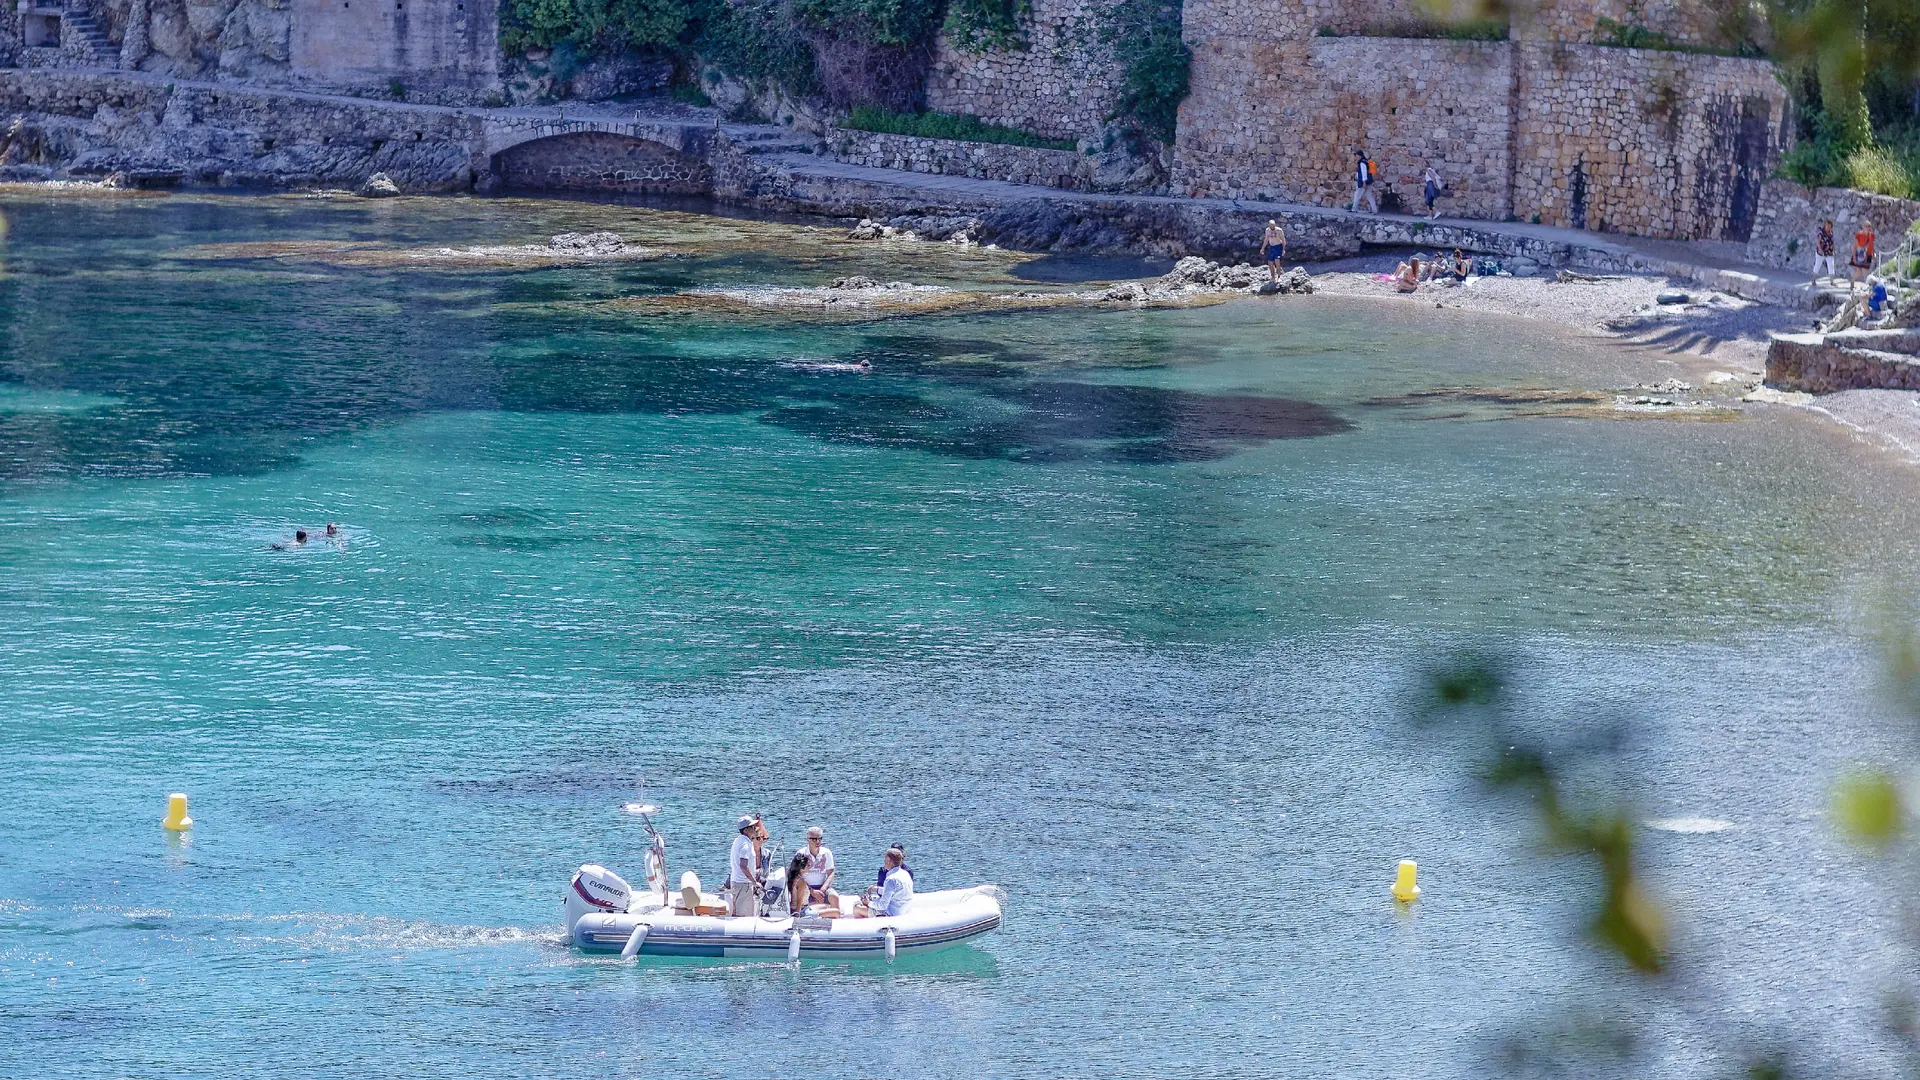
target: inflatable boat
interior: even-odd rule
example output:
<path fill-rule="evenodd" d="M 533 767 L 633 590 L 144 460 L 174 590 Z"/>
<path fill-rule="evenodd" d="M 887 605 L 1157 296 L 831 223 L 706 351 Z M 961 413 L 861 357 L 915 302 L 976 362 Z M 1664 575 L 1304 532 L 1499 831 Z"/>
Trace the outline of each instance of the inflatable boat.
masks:
<path fill-rule="evenodd" d="M 635 892 L 622 877 L 595 863 L 582 866 L 571 879 L 565 898 L 567 936 L 572 944 L 584 950 L 634 956 L 697 956 L 776 960 L 885 958 L 942 951 L 999 928 L 1006 896 L 996 885 L 915 893 L 900 916 L 856 917 L 816 907 L 797 917 L 788 914 L 784 870 L 775 868 L 766 881 L 758 916 L 729 917 L 719 895 L 703 892 L 696 874 L 684 873 L 678 891 L 670 894 L 665 884 L 665 844 L 647 821 L 654 845 L 647 853 L 647 889 Z M 628 808 L 647 817 L 654 807 Z"/>

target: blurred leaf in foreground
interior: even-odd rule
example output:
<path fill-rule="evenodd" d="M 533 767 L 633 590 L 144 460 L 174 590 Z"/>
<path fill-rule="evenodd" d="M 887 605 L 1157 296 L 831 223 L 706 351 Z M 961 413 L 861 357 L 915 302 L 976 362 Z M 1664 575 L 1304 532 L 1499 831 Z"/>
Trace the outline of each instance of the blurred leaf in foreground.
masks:
<path fill-rule="evenodd" d="M 1885 770 L 1876 768 L 1856 771 L 1844 777 L 1835 785 L 1832 804 L 1834 817 L 1843 831 L 1852 839 L 1876 849 L 1887 848 L 1900 835 L 1903 815 L 1899 790 L 1894 777 Z"/>

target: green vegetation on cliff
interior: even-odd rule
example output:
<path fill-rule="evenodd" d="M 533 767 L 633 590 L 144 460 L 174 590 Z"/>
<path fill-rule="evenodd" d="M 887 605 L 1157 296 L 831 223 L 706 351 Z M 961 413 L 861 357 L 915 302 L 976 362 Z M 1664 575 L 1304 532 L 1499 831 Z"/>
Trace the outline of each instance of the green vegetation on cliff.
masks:
<path fill-rule="evenodd" d="M 685 72 L 695 57 L 753 85 L 777 87 L 793 97 L 817 100 L 836 110 L 869 109 L 868 117 L 939 116 L 924 113 L 924 86 L 937 38 L 942 32 L 955 47 L 966 51 L 1023 50 L 1031 0 L 503 0 L 500 43 L 510 57 L 535 49 L 554 50 L 556 67 L 566 68 L 585 58 L 639 52 L 673 56 Z M 1190 54 L 1181 37 L 1180 0 L 1121 0 L 1094 19 L 1087 32 L 1114 55 L 1123 72 L 1114 119 L 1164 142 L 1171 142 L 1178 106 L 1187 94 Z M 929 120 L 874 120 L 870 122 L 955 130 L 960 119 L 973 122 L 968 134 L 927 136 L 978 139 L 993 128 L 969 117 Z M 1002 142 L 1038 137 L 1019 132 L 985 139 Z"/>
<path fill-rule="evenodd" d="M 855 130 L 929 138 L 978 142 L 1061 150 L 1073 150 L 1076 144 L 1070 140 L 1051 139 L 1018 129 L 984 123 L 976 117 L 935 112 L 896 113 L 861 105 L 853 109 L 843 126 Z"/>
<path fill-rule="evenodd" d="M 1807 185 L 1848 187 L 1906 198 L 1920 198 L 1920 5 L 1910 0 L 1774 0 L 1773 19 L 1776 46 L 1800 120 L 1799 143 L 1781 162 L 1780 174 Z"/>
<path fill-rule="evenodd" d="M 614 54 L 629 51 L 671 51 L 678 48 L 692 15 L 688 0 L 506 0 L 500 10 L 502 47 L 510 56 L 531 48 L 566 49 L 577 55 Z"/>
<path fill-rule="evenodd" d="M 1174 137 L 1178 107 L 1188 94 L 1192 53 L 1182 38 L 1182 5 L 1180 0 L 1119 0 L 1107 15 L 1099 30 L 1103 43 L 1112 50 L 1125 71 L 1114 117 L 1170 145 Z"/>

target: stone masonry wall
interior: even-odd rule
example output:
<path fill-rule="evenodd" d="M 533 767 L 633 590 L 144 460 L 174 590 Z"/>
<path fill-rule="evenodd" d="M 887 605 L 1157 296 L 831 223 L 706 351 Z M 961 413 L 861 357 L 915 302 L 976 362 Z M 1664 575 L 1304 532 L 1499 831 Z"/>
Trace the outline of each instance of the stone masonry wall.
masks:
<path fill-rule="evenodd" d="M 158 171 L 174 173 L 192 184 L 355 187 L 374 172 L 387 172 L 405 191 L 460 191 L 473 182 L 471 147 L 477 142 L 476 121 L 453 110 L 413 108 L 240 87 L 179 86 L 150 76 L 0 69 L 0 120 L 7 128 L 0 140 L 0 163 L 13 169 L 62 168 L 77 174 Z"/>
<path fill-rule="evenodd" d="M 1600 22 L 1603 18 L 1624 26 L 1635 27 L 1663 34 L 1676 42 L 1712 46 L 1725 44 L 1722 24 L 1725 20 L 1720 5 L 1699 0 L 1533 0 L 1529 3 L 1514 5 L 1513 39 L 1517 40 L 1579 44 L 1593 43 L 1600 34 Z"/>
<path fill-rule="evenodd" d="M 1662 237 L 1746 240 L 1764 184 L 1787 136 L 1787 98 L 1767 62 L 1659 51 L 1521 43 L 1515 46 L 1514 214 L 1545 224 Z"/>
<path fill-rule="evenodd" d="M 493 169 L 503 187 L 522 189 L 634 193 L 702 194 L 711 190 L 713 170 L 705 160 L 675 152 L 655 142 L 607 132 L 578 132 L 524 142 L 497 155 Z"/>
<path fill-rule="evenodd" d="M 972 53 L 959 50 L 942 34 L 926 86 L 928 107 L 937 111 L 975 115 L 988 122 L 1032 131 L 1053 138 L 1076 139 L 1097 134 L 1112 112 L 1122 74 L 1109 52 L 1098 42 L 1096 21 L 1103 0 L 1033 0 L 1026 48 Z"/>
<path fill-rule="evenodd" d="M 1380 179 L 1378 194 L 1397 193 L 1406 209 L 1420 205 L 1423 170 L 1432 163 L 1450 189 L 1442 209 L 1449 214 L 1498 219 L 1506 216 L 1512 49 L 1509 44 L 1378 38 L 1310 38 L 1263 44 L 1222 35 L 1195 49 L 1193 92 L 1182 108 L 1175 156 L 1174 189 L 1188 194 L 1272 199 L 1344 206 L 1350 201 L 1355 148 L 1365 147 L 1373 154 Z"/>
<path fill-rule="evenodd" d="M 1837 261 L 1844 267 L 1853 234 L 1864 222 L 1877 232 L 1879 250 L 1885 252 L 1920 219 L 1920 202 L 1829 187 L 1810 189 L 1783 178 L 1768 181 L 1762 189 L 1753 233 L 1745 252 L 1749 261 L 1766 265 L 1804 269 L 1811 275 L 1815 233 L 1822 220 L 1835 221 Z"/>
<path fill-rule="evenodd" d="M 1787 98 L 1769 63 L 1710 55 L 1591 45 L 1601 15 L 1688 41 L 1710 41 L 1723 21 L 1714 0 L 1542 0 L 1517 8 L 1510 42 L 1317 36 L 1323 26 L 1339 34 L 1420 18 L 1420 9 L 1391 0 L 1186 0 L 1183 30 L 1194 54 L 1189 96 L 1181 108 L 1171 186 L 1178 193 L 1348 205 L 1354 148 L 1366 147 L 1380 171 L 1380 196 L 1396 195 L 1405 210 L 1419 207 L 1422 171 L 1432 162 L 1448 187 L 1441 212 L 1469 217 L 1538 219 L 1541 223 L 1665 237 L 1747 239 L 1762 187 L 1789 135 Z"/>
<path fill-rule="evenodd" d="M 1090 162 L 1085 155 L 1072 151 L 912 137 L 835 128 L 827 136 L 828 151 L 836 160 L 870 167 L 988 179 L 1081 191 L 1090 190 Z"/>
<path fill-rule="evenodd" d="M 40 65 L 85 68 L 112 66 L 187 79 L 220 79 L 389 93 L 397 82 L 412 93 L 491 87 L 498 75 L 498 0 L 83 0 L 88 13 L 104 34 L 107 53 L 87 56 L 63 47 L 61 59 Z M 23 14 L 9 12 L 4 40 L 19 41 Z"/>

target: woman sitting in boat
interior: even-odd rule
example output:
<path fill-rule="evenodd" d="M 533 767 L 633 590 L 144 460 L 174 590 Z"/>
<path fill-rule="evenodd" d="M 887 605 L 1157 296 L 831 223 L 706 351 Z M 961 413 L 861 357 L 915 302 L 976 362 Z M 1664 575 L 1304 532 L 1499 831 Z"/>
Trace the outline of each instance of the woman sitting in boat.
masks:
<path fill-rule="evenodd" d="M 904 852 L 898 847 L 888 848 L 883 860 L 883 884 L 869 891 L 867 901 L 855 908 L 855 917 L 884 917 L 904 914 L 913 896 L 913 883 L 911 874 L 904 864 Z"/>
<path fill-rule="evenodd" d="M 804 849 L 795 853 L 788 866 L 786 879 L 790 906 L 790 914 L 797 916 L 805 912 L 810 902 L 810 889 L 806 881 L 806 875 L 812 863 L 811 857 Z"/>

